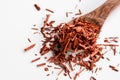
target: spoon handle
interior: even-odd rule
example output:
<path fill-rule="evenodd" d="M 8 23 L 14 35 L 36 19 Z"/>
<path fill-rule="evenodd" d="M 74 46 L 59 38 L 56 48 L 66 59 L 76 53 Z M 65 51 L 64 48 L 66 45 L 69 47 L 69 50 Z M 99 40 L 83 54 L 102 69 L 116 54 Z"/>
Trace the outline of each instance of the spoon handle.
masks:
<path fill-rule="evenodd" d="M 116 6 L 120 4 L 120 0 L 107 0 L 105 3 L 90 13 L 85 15 L 87 16 L 85 17 L 89 17 L 94 19 L 98 21 L 99 21 L 100 25 L 102 26 L 104 22 L 109 14 Z"/>

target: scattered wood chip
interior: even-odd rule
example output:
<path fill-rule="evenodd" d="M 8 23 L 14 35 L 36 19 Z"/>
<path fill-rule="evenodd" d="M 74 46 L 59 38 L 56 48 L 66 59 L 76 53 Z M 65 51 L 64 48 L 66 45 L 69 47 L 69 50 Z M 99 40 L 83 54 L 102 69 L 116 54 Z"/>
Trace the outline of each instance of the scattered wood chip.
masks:
<path fill-rule="evenodd" d="M 69 17 L 69 14 L 72 14 L 74 12 L 66 12 L 66 17 Z"/>
<path fill-rule="evenodd" d="M 109 61 L 111 60 L 109 58 L 105 58 Z"/>
<path fill-rule="evenodd" d="M 50 74 L 45 75 L 48 76 L 50 76 Z"/>
<path fill-rule="evenodd" d="M 35 62 L 41 59 L 39 58 L 37 58 L 33 60 L 32 59 L 31 63 Z"/>
<path fill-rule="evenodd" d="M 33 30 L 38 30 L 38 28 L 30 28 Z"/>
<path fill-rule="evenodd" d="M 36 4 L 34 4 L 34 7 L 39 11 L 42 9 Z"/>
<path fill-rule="evenodd" d="M 31 43 L 30 37 L 29 39 L 28 37 L 28 41 Z"/>
<path fill-rule="evenodd" d="M 45 71 L 49 71 L 49 70 L 46 66 L 44 69 Z"/>
<path fill-rule="evenodd" d="M 119 70 L 115 68 L 117 67 L 110 65 L 109 66 L 110 68 L 115 71 L 118 72 Z"/>
<path fill-rule="evenodd" d="M 46 7 L 46 11 L 53 13 L 55 12 L 51 10 L 47 8 Z"/>
<path fill-rule="evenodd" d="M 34 48 L 36 44 L 35 43 L 25 48 L 24 51 L 27 51 L 33 48 L 33 46 Z"/>
<path fill-rule="evenodd" d="M 96 80 L 96 78 L 92 76 L 91 75 L 90 80 Z"/>
<path fill-rule="evenodd" d="M 46 63 L 40 63 L 42 64 L 37 64 L 37 67 L 41 67 L 46 65 Z"/>

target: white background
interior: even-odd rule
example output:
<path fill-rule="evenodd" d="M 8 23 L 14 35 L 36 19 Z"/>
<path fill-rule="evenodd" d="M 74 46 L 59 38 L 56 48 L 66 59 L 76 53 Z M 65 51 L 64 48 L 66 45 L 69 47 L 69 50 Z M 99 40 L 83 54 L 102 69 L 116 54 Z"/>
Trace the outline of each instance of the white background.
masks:
<path fill-rule="evenodd" d="M 0 1 L 1 6 L 0 8 L 1 12 L 0 33 L 0 80 L 55 80 L 56 78 L 56 74 L 49 76 L 51 77 L 46 77 L 46 72 L 44 72 L 43 68 L 36 68 L 37 63 L 31 64 L 30 61 L 35 58 L 34 54 L 37 53 L 37 55 L 41 46 L 41 42 L 42 36 L 37 34 L 33 36 L 33 31 L 30 29 L 32 28 L 35 23 L 39 29 L 42 25 L 43 20 L 48 12 L 45 11 L 45 8 L 49 8 L 55 12 L 56 13 L 52 14 L 51 19 L 56 20 L 56 24 L 60 23 L 61 22 L 66 22 L 70 20 L 73 15 L 72 14 L 70 18 L 66 18 L 65 15 L 66 12 L 76 12 L 80 8 L 83 14 L 87 13 L 93 10 L 104 3 L 107 0 L 81 0 L 81 3 L 77 0 L 6 0 L 2 1 Z M 102 28 L 102 31 L 100 35 L 101 38 L 112 36 L 116 36 L 120 37 L 120 6 L 119 6 L 111 13 Z M 104 67 L 102 71 L 101 71 L 97 74 L 93 74 L 96 78 L 98 80 L 116 80 L 120 79 L 120 72 L 115 72 L 111 70 L 108 66 L 109 64 L 113 65 L 117 65 L 117 63 L 120 63 L 120 56 L 118 53 L 115 57 L 111 51 L 107 56 L 112 59 L 109 63 L 107 60 L 102 60 L 98 65 Z M 32 43 L 37 43 L 37 44 L 34 49 L 31 50 L 27 52 L 24 52 L 23 49 L 29 45 L 31 44 L 27 41 L 28 36 L 32 41 Z M 91 73 L 89 72 L 83 72 L 78 79 L 85 80 L 89 80 L 90 75 L 92 75 Z M 36 2 L 41 7 L 41 11 L 37 11 L 33 6 Z M 65 78 L 61 76 L 58 80 L 69 80 L 69 77 Z M 75 9 L 76 4 L 80 5 Z M 117 68 L 120 69 L 120 67 Z"/>

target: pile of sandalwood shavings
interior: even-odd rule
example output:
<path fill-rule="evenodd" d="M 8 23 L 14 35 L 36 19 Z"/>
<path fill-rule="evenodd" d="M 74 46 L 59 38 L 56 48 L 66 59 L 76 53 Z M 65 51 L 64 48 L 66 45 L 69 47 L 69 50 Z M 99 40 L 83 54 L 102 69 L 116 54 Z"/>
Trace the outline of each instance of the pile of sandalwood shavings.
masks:
<path fill-rule="evenodd" d="M 75 19 L 73 24 L 63 23 L 55 27 L 51 26 L 49 26 L 49 22 L 48 21 L 50 17 L 50 15 L 46 15 L 46 19 L 45 19 L 43 27 L 41 28 L 41 32 L 43 35 L 45 39 L 43 42 L 43 46 L 40 51 L 41 55 L 45 55 L 46 54 L 50 51 L 52 51 L 52 57 L 50 57 L 48 61 L 55 64 L 60 66 L 69 76 L 71 70 L 72 71 L 73 71 L 73 67 L 72 63 L 73 63 L 80 66 L 84 67 L 86 69 L 91 70 L 96 66 L 95 63 L 99 61 L 103 56 L 103 54 L 101 54 L 102 48 L 99 47 L 96 43 L 96 41 L 98 37 L 100 31 L 99 27 L 86 21 L 85 19 Z M 77 75 L 76 73 L 75 77 L 76 75 Z M 73 78 L 75 79 L 77 78 Z"/>

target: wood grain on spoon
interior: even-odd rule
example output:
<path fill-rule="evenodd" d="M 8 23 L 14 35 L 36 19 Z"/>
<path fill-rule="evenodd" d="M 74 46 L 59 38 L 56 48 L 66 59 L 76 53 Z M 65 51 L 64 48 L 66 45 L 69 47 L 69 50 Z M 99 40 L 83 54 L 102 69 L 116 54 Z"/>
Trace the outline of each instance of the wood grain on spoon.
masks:
<path fill-rule="evenodd" d="M 99 28 L 101 28 L 109 14 L 114 8 L 120 4 L 120 0 L 107 0 L 105 3 L 93 11 L 85 15 L 81 16 L 75 19 L 77 19 L 84 18 L 88 21 L 93 23 L 99 26 L 101 27 Z M 73 20 L 68 23 L 72 24 L 74 20 Z"/>

